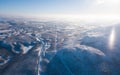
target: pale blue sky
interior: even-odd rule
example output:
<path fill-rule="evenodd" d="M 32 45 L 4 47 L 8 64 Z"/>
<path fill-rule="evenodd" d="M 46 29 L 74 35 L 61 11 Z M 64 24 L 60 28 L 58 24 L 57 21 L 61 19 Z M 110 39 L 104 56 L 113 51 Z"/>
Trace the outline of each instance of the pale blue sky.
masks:
<path fill-rule="evenodd" d="M 115 15 L 117 14 L 118 16 L 120 7 L 119 4 L 120 6 L 120 1 L 118 0 L 0 0 L 0 14 L 15 15 L 30 15 L 34 16 L 47 15 L 54 15 L 58 14 L 56 15 L 69 14 L 95 14 L 99 15 L 97 14 L 110 14 Z"/>
<path fill-rule="evenodd" d="M 76 13 L 80 10 L 82 11 L 84 8 L 84 4 L 85 0 L 0 0 L 0 13 L 11 14 L 57 14 L 72 13 Z"/>

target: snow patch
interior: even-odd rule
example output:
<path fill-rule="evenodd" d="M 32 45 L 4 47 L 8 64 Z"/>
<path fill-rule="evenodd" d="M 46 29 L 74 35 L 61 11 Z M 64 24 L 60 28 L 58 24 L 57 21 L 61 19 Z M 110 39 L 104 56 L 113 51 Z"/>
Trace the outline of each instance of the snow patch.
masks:
<path fill-rule="evenodd" d="M 22 45 L 23 53 L 24 54 L 25 54 L 34 46 L 29 46 L 27 47 Z"/>

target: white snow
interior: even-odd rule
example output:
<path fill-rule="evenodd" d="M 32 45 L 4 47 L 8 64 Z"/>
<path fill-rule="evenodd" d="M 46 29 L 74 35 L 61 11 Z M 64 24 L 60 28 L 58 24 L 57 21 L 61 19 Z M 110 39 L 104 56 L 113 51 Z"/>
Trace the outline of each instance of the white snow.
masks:
<path fill-rule="evenodd" d="M 25 54 L 34 46 L 29 46 L 27 47 L 22 45 L 23 53 L 24 54 Z"/>
<path fill-rule="evenodd" d="M 0 60 L 4 61 L 1 63 L 0 62 L 0 66 L 5 65 L 3 64 L 9 63 L 7 62 L 11 59 L 8 58 L 6 61 L 3 57 L 2 59 L 2 56 L 0 56 Z"/>
<path fill-rule="evenodd" d="M 80 45 L 80 48 L 84 50 L 86 50 L 93 54 L 97 54 L 103 56 L 105 56 L 105 54 L 101 51 L 98 49 L 91 47 L 83 45 Z"/>

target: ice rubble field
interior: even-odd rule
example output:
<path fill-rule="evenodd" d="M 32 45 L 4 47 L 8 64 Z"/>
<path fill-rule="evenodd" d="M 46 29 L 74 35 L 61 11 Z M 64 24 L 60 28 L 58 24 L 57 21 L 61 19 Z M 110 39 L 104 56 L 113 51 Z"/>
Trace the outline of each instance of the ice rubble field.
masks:
<path fill-rule="evenodd" d="M 108 25 L 104 25 L 92 23 L 90 24 L 77 23 L 62 21 L 57 21 L 41 20 L 41 21 L 31 19 L 19 18 L 6 18 L 0 17 L 0 75 L 120 75 L 120 45 L 119 47 L 120 43 L 119 39 L 120 37 L 119 31 L 120 33 L 120 24 Z"/>

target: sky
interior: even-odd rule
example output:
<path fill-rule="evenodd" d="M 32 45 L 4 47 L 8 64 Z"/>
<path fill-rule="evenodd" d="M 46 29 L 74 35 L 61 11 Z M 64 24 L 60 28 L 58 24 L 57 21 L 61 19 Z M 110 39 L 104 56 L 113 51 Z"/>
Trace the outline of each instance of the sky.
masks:
<path fill-rule="evenodd" d="M 86 17 L 87 16 L 85 15 L 90 16 L 96 17 L 96 16 L 100 17 L 105 15 L 106 17 L 110 16 L 114 17 L 118 17 L 120 14 L 120 0 L 0 0 L 0 14 L 5 15 L 15 15 L 32 16 L 79 16 L 77 15 Z"/>

